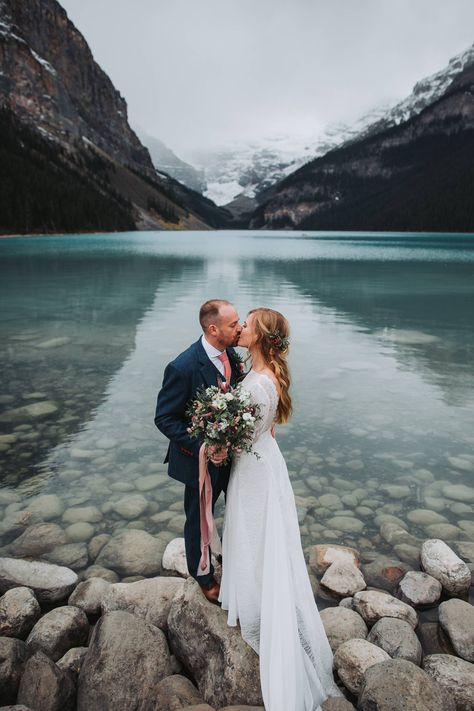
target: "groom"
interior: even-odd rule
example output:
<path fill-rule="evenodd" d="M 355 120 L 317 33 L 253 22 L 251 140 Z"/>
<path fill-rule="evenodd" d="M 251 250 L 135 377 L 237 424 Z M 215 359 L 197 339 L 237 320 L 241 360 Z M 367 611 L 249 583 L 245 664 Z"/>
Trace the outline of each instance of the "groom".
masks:
<path fill-rule="evenodd" d="M 218 602 L 219 586 L 213 576 L 214 569 L 211 562 L 210 573 L 199 576 L 198 566 L 201 555 L 200 541 L 199 472 L 199 451 L 201 442 L 191 438 L 187 431 L 188 423 L 185 413 L 190 400 L 194 399 L 198 390 L 217 384 L 219 379 L 226 380 L 234 385 L 241 373 L 239 360 L 233 348 L 237 345 L 242 328 L 239 322 L 239 317 L 233 305 L 225 300 L 213 299 L 203 304 L 200 309 L 199 318 L 204 335 L 166 366 L 162 387 L 158 395 L 155 418 L 155 425 L 170 441 L 166 459 L 169 476 L 185 484 L 184 505 L 186 518 L 184 533 L 187 563 L 190 574 L 197 580 L 206 598 L 212 602 Z M 213 507 L 221 491 L 226 492 L 231 465 L 218 466 L 226 456 L 218 449 L 208 449 L 209 467 L 213 492 Z"/>

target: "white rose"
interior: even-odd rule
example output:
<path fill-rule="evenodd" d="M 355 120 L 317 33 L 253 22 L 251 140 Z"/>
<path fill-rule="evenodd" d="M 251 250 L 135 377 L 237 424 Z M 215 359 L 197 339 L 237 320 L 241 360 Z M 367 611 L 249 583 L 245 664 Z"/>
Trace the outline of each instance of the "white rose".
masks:
<path fill-rule="evenodd" d="M 225 394 L 224 397 L 226 401 L 232 401 L 234 398 L 233 394 L 229 392 Z"/>
<path fill-rule="evenodd" d="M 242 415 L 242 418 L 244 421 L 253 422 L 255 419 L 250 413 L 246 412 Z"/>

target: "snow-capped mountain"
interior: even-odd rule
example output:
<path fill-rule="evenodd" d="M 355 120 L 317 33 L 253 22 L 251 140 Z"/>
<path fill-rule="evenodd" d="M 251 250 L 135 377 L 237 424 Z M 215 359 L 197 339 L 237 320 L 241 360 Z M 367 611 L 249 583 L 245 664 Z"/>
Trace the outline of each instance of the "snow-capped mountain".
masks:
<path fill-rule="evenodd" d="M 392 126 L 398 125 L 420 112 L 443 94 L 452 81 L 474 58 L 474 45 L 465 51 L 451 59 L 444 69 L 417 82 L 409 96 L 395 105 L 386 104 L 376 107 L 351 124 L 335 123 L 312 135 L 300 136 L 281 135 L 247 142 L 242 141 L 229 143 L 213 150 L 189 153 L 188 159 L 193 165 L 204 171 L 207 185 L 205 195 L 220 205 L 227 205 L 239 197 L 244 197 L 257 204 L 259 195 L 267 189 L 280 181 L 314 158 L 325 155 L 328 151 L 347 143 L 376 134 Z"/>

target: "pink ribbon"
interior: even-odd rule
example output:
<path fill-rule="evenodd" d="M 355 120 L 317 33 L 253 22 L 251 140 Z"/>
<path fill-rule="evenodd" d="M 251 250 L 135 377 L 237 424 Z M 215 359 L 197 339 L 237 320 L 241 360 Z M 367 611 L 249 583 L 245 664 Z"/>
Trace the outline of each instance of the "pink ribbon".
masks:
<path fill-rule="evenodd" d="M 216 528 L 212 510 L 212 498 L 213 494 L 211 478 L 209 472 L 207 463 L 206 448 L 204 444 L 200 447 L 199 454 L 199 492 L 200 514 L 201 548 L 201 557 L 198 568 L 198 575 L 204 575 L 210 572 L 210 547 L 215 554 L 221 554 L 221 543 Z"/>

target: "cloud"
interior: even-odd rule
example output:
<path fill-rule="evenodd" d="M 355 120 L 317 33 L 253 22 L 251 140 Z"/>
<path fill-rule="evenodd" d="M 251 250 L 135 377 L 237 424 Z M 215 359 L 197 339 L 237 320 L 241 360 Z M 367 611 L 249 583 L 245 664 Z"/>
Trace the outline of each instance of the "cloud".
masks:
<path fill-rule="evenodd" d="M 170 0 L 62 0 L 62 4 L 89 44 L 96 58 L 128 101 L 130 119 L 177 150 L 216 144 L 234 138 L 256 138 L 277 133 L 311 133 L 333 121 L 352 121 L 362 113 L 384 101 L 405 98 L 417 80 L 442 68 L 451 57 L 473 44 L 474 4 L 471 0 L 397 0 Z"/>

